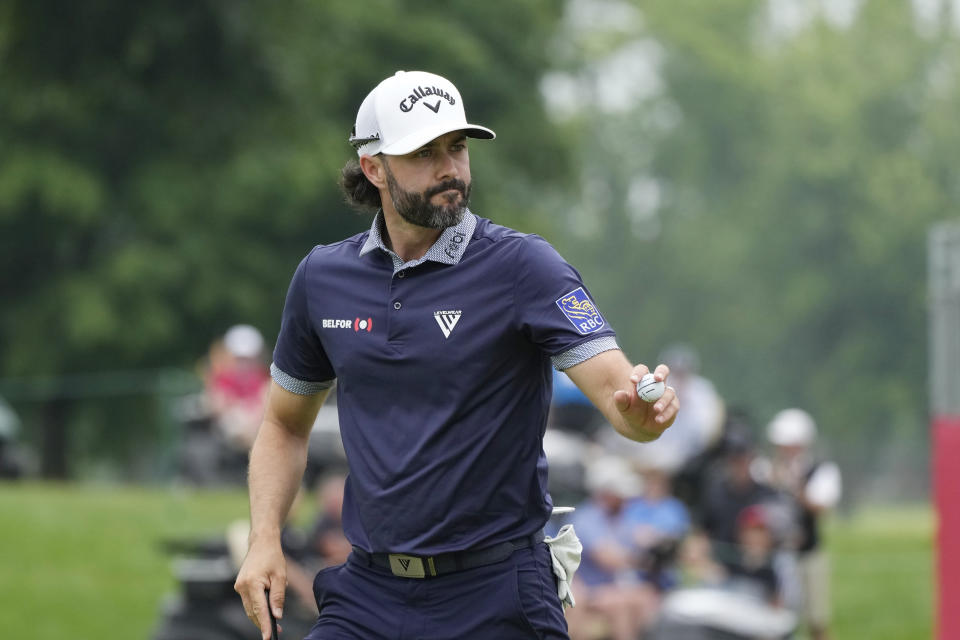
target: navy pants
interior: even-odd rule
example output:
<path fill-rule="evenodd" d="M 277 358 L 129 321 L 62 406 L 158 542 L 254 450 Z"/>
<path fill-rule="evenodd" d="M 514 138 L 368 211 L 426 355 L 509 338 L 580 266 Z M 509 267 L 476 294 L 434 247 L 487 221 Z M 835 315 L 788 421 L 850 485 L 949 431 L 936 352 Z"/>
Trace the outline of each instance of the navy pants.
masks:
<path fill-rule="evenodd" d="M 319 619 L 304 640 L 568 640 L 567 628 L 552 569 L 549 548 L 542 542 L 532 547 L 518 550 L 502 562 L 428 579 L 399 578 L 379 568 L 367 566 L 353 553 L 345 564 L 320 570 L 314 581 L 314 592 L 320 613 Z"/>

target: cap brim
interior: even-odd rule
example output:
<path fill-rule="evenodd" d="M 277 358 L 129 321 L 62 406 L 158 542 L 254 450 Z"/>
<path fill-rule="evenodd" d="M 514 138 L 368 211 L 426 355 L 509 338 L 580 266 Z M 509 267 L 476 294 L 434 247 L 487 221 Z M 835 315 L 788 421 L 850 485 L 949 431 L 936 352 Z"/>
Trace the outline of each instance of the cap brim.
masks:
<path fill-rule="evenodd" d="M 494 139 L 496 136 L 495 132 L 488 128 L 468 123 L 464 127 L 458 126 L 451 127 L 448 123 L 418 131 L 380 149 L 380 153 L 388 155 L 404 155 L 412 152 L 422 147 L 436 138 L 453 131 L 462 131 L 467 137 L 479 139 Z"/>

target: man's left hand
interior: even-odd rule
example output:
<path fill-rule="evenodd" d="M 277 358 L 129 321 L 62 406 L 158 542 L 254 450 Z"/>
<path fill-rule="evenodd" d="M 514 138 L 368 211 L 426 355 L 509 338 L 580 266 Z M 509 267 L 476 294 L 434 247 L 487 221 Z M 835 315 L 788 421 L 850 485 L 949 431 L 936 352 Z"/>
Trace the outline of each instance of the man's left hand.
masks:
<path fill-rule="evenodd" d="M 666 428 L 673 424 L 679 409 L 679 402 L 675 389 L 666 383 L 670 372 L 667 365 L 660 363 L 653 372 L 654 379 L 665 383 L 665 390 L 662 396 L 651 404 L 638 397 L 636 386 L 642 377 L 650 371 L 646 365 L 640 364 L 634 367 L 628 379 L 629 384 L 626 389 L 619 389 L 614 392 L 614 405 L 630 428 L 639 436 L 638 440 L 650 441 L 659 437 Z"/>

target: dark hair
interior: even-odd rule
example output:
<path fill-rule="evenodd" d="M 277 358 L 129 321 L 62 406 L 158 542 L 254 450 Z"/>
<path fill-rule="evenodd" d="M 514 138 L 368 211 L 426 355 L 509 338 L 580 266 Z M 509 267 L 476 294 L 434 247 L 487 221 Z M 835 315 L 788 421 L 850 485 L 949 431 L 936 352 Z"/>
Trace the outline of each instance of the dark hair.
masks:
<path fill-rule="evenodd" d="M 377 211 L 382 205 L 379 190 L 367 179 L 357 159 L 350 159 L 341 170 L 339 185 L 346 202 L 352 207 L 364 212 Z"/>

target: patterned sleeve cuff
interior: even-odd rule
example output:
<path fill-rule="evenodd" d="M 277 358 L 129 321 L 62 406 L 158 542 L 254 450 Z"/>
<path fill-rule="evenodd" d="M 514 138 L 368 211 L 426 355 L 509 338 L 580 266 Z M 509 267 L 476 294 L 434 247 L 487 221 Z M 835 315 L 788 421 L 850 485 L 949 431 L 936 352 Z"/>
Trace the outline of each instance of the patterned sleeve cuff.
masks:
<path fill-rule="evenodd" d="M 272 363 L 270 369 L 271 376 L 276 383 L 284 389 L 292 393 L 299 395 L 311 395 L 330 388 L 334 385 L 335 379 L 317 382 L 304 381 L 291 376 Z"/>
<path fill-rule="evenodd" d="M 611 350 L 620 349 L 615 339 L 617 338 L 610 336 L 595 339 L 576 346 L 551 358 L 554 368 L 559 371 L 563 371 L 571 367 L 587 360 L 603 352 Z"/>

